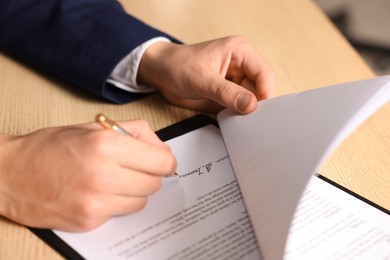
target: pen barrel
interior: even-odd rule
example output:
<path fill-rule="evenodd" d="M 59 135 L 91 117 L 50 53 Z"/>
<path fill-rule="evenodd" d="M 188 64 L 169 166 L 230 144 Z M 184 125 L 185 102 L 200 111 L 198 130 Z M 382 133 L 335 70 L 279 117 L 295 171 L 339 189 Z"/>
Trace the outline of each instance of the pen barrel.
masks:
<path fill-rule="evenodd" d="M 118 133 L 130 136 L 132 137 L 132 135 L 124 129 L 118 126 L 119 125 L 115 125 L 111 127 L 113 128 L 112 129 L 116 131 Z"/>
<path fill-rule="evenodd" d="M 131 134 L 121 127 L 114 121 L 110 119 L 106 116 L 105 115 L 100 113 L 96 116 L 95 120 L 104 127 L 104 128 L 113 130 L 117 132 L 118 133 L 126 135 L 133 137 Z"/>

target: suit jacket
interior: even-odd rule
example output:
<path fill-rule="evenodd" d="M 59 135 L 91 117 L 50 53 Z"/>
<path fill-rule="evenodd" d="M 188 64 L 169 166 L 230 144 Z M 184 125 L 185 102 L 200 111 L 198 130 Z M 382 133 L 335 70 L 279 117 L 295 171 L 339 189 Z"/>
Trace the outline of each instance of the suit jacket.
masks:
<path fill-rule="evenodd" d="M 115 103 L 126 103 L 144 95 L 130 93 L 114 87 L 108 87 L 106 81 L 112 71 L 119 62 L 137 46 L 154 37 L 163 36 L 175 41 L 172 37 L 147 25 L 126 13 L 117 1 L 111 0 L 0 0 L 0 48 L 10 55 L 24 62 L 39 68 L 86 89 Z"/>

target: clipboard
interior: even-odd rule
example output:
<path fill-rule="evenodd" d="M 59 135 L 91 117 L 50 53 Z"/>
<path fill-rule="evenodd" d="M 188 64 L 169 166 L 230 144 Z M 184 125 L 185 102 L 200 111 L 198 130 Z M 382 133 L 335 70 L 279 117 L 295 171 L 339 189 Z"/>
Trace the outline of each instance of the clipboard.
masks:
<path fill-rule="evenodd" d="M 200 114 L 184 120 L 169 126 L 158 131 L 156 133 L 161 140 L 166 141 L 187 133 L 206 126 L 211 124 L 218 127 L 218 124 L 216 120 L 206 115 Z M 84 259 L 82 256 L 64 241 L 51 230 L 47 229 L 41 229 L 28 227 L 30 231 L 31 231 L 60 254 L 67 259 Z M 390 215 L 390 212 L 384 208 L 361 196 L 344 187 L 321 175 L 317 175 L 318 178 L 324 181 L 350 195 L 362 201 L 379 210 L 384 212 L 385 214 Z"/>

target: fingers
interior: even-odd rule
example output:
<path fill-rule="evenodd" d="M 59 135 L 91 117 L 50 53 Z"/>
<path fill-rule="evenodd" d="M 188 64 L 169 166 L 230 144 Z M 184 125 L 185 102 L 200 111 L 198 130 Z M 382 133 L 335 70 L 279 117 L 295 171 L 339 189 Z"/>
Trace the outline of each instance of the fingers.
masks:
<path fill-rule="evenodd" d="M 167 145 L 160 140 L 145 121 L 141 120 L 136 120 L 134 121 L 124 121 L 117 123 L 122 127 L 128 131 L 132 136 L 120 134 L 110 130 L 107 130 L 107 135 L 113 145 L 107 145 L 107 140 L 102 140 L 101 148 L 98 143 L 95 151 L 100 149 L 102 154 L 108 156 L 113 159 L 122 167 L 144 173 L 155 175 L 164 175 L 162 176 L 172 175 L 176 169 L 176 159 Z"/>
<path fill-rule="evenodd" d="M 199 88 L 199 92 L 204 98 L 200 98 L 194 99 L 177 97 L 176 95 L 165 95 L 165 98 L 170 102 L 177 105 L 188 108 L 207 112 L 216 113 L 225 108 L 229 108 L 241 114 L 246 114 L 254 111 L 257 106 L 257 100 L 254 93 L 255 91 L 254 83 L 246 78 L 241 84 L 241 86 L 224 79 L 216 80 L 214 76 L 211 83 L 209 83 L 211 87 L 204 89 Z"/>
<path fill-rule="evenodd" d="M 272 97 L 274 93 L 273 87 L 275 83 L 275 74 L 273 69 L 267 61 L 260 55 L 250 46 L 249 47 L 247 47 L 251 49 L 244 53 L 244 57 L 241 65 L 246 78 L 252 81 L 255 85 L 255 94 L 258 100 L 260 100 Z"/>
<path fill-rule="evenodd" d="M 109 195 L 111 196 L 106 196 L 97 201 L 96 211 L 100 215 L 103 211 L 108 217 L 112 217 L 129 214 L 137 212 L 141 210 L 146 207 L 147 201 L 147 196 L 143 197 L 130 197 L 119 195 Z M 95 210 L 93 207 L 91 213 L 93 214 Z"/>
<path fill-rule="evenodd" d="M 68 213 L 61 218 L 66 218 L 63 229 L 73 231 L 87 231 L 95 228 L 101 225 L 111 218 L 117 216 L 129 214 L 137 212 L 143 209 L 146 205 L 149 196 L 156 192 L 161 186 L 162 178 L 148 174 L 136 172 L 122 168 L 118 170 L 113 169 L 109 172 L 101 173 L 97 174 L 95 179 L 89 179 L 88 188 L 78 192 L 78 194 L 72 194 L 74 198 L 69 205 Z"/>
<path fill-rule="evenodd" d="M 273 86 L 275 82 L 274 72 L 269 64 L 255 52 L 251 46 L 246 46 L 246 48 L 239 49 L 233 56 L 226 74 L 225 79 L 217 75 L 213 75 L 214 84 L 209 89 L 209 98 L 222 105 L 223 106 L 230 108 L 239 113 L 245 114 L 253 112 L 257 106 L 257 100 L 265 99 L 273 96 Z"/>
<path fill-rule="evenodd" d="M 227 78 L 233 77 L 232 81 L 241 85 L 242 80 L 236 81 L 235 82 L 234 78 L 247 78 L 255 84 L 255 92 L 254 92 L 259 100 L 271 97 L 273 94 L 273 86 L 275 82 L 275 74 L 272 68 L 265 58 L 260 55 L 249 42 L 248 40 L 242 37 L 238 36 L 228 37 L 227 40 L 232 41 L 233 49 L 231 60 L 229 68 L 227 72 Z"/>
<path fill-rule="evenodd" d="M 269 98 L 273 96 L 274 96 L 274 90 L 273 86 L 275 85 L 275 75 L 272 68 L 266 63 L 263 63 L 264 66 L 262 68 L 257 74 L 252 75 L 248 72 L 248 76 L 254 83 L 255 81 L 255 93 L 258 100 L 261 100 Z"/>
<path fill-rule="evenodd" d="M 164 97 L 171 103 L 180 106 L 195 110 L 201 110 L 206 112 L 215 113 L 219 112 L 220 111 L 225 108 L 225 107 L 217 103 L 210 99 L 203 98 L 193 99 L 177 97 L 176 95 L 170 95 L 168 94 Z"/>
<path fill-rule="evenodd" d="M 175 157 L 169 148 L 146 142 L 142 140 L 125 136 L 118 136 L 121 140 L 113 147 L 111 147 L 111 151 L 112 155 L 117 161 L 120 166 L 137 171 L 155 175 L 167 176 L 171 175 L 175 172 L 177 163 Z"/>
<path fill-rule="evenodd" d="M 264 58 L 256 52 L 256 51 L 244 37 L 236 36 L 223 38 L 203 44 L 208 51 L 203 53 L 207 58 L 202 61 L 202 51 L 198 56 L 200 60 L 197 74 L 200 75 L 199 84 L 195 84 L 198 93 L 224 107 L 227 107 L 241 114 L 246 114 L 254 111 L 257 106 L 257 100 L 268 98 L 273 95 L 273 87 L 275 79 L 274 73 L 272 68 Z M 208 61 L 207 57 L 214 57 Z"/>
<path fill-rule="evenodd" d="M 214 77 L 211 81 L 212 86 L 208 88 L 208 92 L 206 94 L 209 98 L 214 101 L 225 107 L 229 108 L 237 112 L 242 114 L 246 114 L 252 112 L 256 109 L 257 105 L 257 100 L 255 95 L 249 90 L 237 84 L 227 80 L 223 78 L 216 78 Z M 246 87 L 250 89 L 253 88 L 249 80 L 245 80 L 244 83 Z"/>
<path fill-rule="evenodd" d="M 50 216 L 45 218 L 45 223 L 33 223 L 37 221 L 33 219 L 31 225 L 44 228 L 53 228 L 58 229 L 59 225 L 61 230 L 75 232 L 83 232 L 92 230 L 100 226 L 109 220 L 110 218 L 123 215 L 135 213 L 143 209 L 146 205 L 147 201 L 147 197 L 130 197 L 118 195 L 96 193 L 86 197 L 85 194 L 81 194 L 78 198 L 67 210 L 67 211 L 61 214 L 50 214 Z"/>
<path fill-rule="evenodd" d="M 126 196 L 139 197 L 143 197 L 148 196 L 159 190 L 162 184 L 162 177 L 154 174 L 149 174 L 131 169 L 122 167 L 108 167 L 105 169 L 101 169 L 99 173 L 88 179 L 88 189 L 92 192 L 98 192 L 107 193 Z"/>

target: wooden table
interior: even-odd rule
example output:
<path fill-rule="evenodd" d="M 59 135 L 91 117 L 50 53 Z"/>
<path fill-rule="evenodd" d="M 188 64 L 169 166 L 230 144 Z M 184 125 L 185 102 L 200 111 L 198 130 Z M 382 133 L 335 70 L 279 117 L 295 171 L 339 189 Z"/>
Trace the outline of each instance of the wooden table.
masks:
<path fill-rule="evenodd" d="M 356 52 L 312 1 L 306 0 L 212 0 L 185 1 L 181 0 L 153 0 L 133 1 L 121 1 L 128 11 L 144 21 L 188 43 L 194 43 L 228 35 L 245 35 L 273 66 L 277 74 L 276 94 L 284 94 L 342 82 L 373 77 L 373 73 Z M 1 119 L 0 132 L 10 134 L 24 134 L 43 127 L 80 123 L 93 120 L 96 113 L 102 111 L 118 120 L 141 118 L 146 119 L 155 130 L 195 114 L 197 112 L 169 105 L 157 94 L 136 102 L 124 105 L 114 105 L 95 98 L 83 91 L 75 89 L 70 85 L 38 72 L 0 54 L 0 115 Z M 390 210 L 390 104 L 388 104 L 361 126 L 327 161 L 318 171 L 324 175 L 386 208 Z M 0 219 L 0 259 L 57 259 L 61 258 L 58 254 L 25 228 L 4 219 Z"/>

